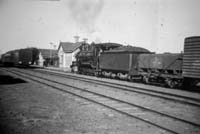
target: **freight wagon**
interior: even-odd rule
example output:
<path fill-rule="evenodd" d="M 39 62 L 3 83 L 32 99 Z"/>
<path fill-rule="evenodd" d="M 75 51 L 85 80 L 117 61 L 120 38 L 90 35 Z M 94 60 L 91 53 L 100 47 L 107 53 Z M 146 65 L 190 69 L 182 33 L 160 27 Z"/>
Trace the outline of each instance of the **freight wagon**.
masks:
<path fill-rule="evenodd" d="M 33 58 L 33 49 L 20 49 L 19 52 L 18 64 L 22 65 L 26 65 L 27 66 L 32 64 Z"/>
<path fill-rule="evenodd" d="M 12 55 L 11 54 L 13 53 L 10 52 L 8 52 L 2 55 L 2 62 L 5 66 L 9 66 L 13 65 L 12 59 Z"/>
<path fill-rule="evenodd" d="M 138 62 L 138 66 L 139 70 L 138 70 L 141 76 L 144 83 L 151 83 L 155 82 L 160 83 L 164 83 L 171 88 L 180 86 L 181 83 L 183 78 L 182 75 L 182 59 L 183 55 L 180 53 L 175 53 L 171 54 L 169 53 L 165 53 L 163 54 L 143 54 L 139 55 L 137 60 Z"/>
<path fill-rule="evenodd" d="M 189 37 L 185 39 L 184 47 L 183 64 L 182 68 L 183 72 L 184 81 L 183 84 L 184 88 L 188 88 L 194 85 L 195 85 L 200 82 L 200 36 L 192 36 L 194 37 Z"/>
<path fill-rule="evenodd" d="M 2 59 L 2 63 L 6 66 L 15 66 L 19 65 L 28 66 L 32 64 L 38 59 L 39 53 L 38 49 L 34 48 L 28 48 L 24 49 L 21 49 L 10 51 L 4 54 L 3 53 Z"/>

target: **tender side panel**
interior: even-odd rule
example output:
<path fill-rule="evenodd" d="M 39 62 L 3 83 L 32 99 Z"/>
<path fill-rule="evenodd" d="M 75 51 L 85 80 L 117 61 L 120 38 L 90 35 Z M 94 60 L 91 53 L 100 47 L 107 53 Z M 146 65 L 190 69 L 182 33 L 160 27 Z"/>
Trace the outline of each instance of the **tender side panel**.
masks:
<path fill-rule="evenodd" d="M 123 71 L 128 72 L 130 67 L 129 68 L 130 64 L 129 66 L 130 59 L 128 58 L 130 58 L 129 53 L 103 53 L 99 58 L 99 65 L 100 69 L 110 70 L 117 71 Z"/>
<path fill-rule="evenodd" d="M 168 70 L 181 70 L 182 62 L 182 54 L 141 54 L 141 56 L 140 54 L 138 58 L 139 64 L 139 68 L 155 69 Z"/>
<path fill-rule="evenodd" d="M 184 51 L 183 62 L 183 76 L 185 77 L 196 78 L 200 78 L 200 37 L 190 37 L 185 39 Z"/>

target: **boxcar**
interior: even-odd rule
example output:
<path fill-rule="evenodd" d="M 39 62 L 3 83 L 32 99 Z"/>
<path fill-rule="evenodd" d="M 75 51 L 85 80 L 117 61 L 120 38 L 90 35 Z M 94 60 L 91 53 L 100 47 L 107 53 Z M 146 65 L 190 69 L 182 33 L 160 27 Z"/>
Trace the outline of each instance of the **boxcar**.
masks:
<path fill-rule="evenodd" d="M 195 36 L 191 37 L 185 38 L 184 48 L 183 65 L 182 70 L 183 68 L 184 85 L 185 89 L 186 88 L 190 86 L 194 85 L 199 82 L 200 82 L 200 36 Z"/>
<path fill-rule="evenodd" d="M 20 65 L 27 66 L 32 64 L 38 60 L 39 52 L 39 50 L 35 48 L 24 48 L 26 49 L 22 49 L 14 50 L 10 51 L 4 54 L 3 53 L 2 59 L 2 63 L 7 66 L 16 66 Z"/>
<path fill-rule="evenodd" d="M 30 65 L 32 63 L 33 57 L 33 50 L 31 49 L 20 49 L 19 52 L 19 57 L 18 55 L 19 59 L 18 64 L 25 65 Z"/>

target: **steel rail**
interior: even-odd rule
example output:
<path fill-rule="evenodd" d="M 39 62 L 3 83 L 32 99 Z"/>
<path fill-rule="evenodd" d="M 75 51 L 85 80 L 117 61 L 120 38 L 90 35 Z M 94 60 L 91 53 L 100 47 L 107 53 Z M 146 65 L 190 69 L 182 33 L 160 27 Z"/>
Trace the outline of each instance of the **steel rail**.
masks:
<path fill-rule="evenodd" d="M 105 86 L 109 86 L 110 87 L 115 88 L 126 91 L 133 92 L 134 92 L 147 95 L 164 99 L 177 102 L 184 104 L 187 104 L 192 105 L 198 107 L 200 107 L 200 99 L 198 99 L 190 97 L 178 95 L 173 94 L 159 91 L 149 90 L 151 89 L 137 87 L 125 85 L 123 84 L 115 83 L 104 81 L 91 79 L 89 78 L 82 78 L 77 76 L 73 76 L 65 74 L 63 74 L 55 72 L 55 73 L 53 72 L 41 70 L 33 70 L 35 71 L 42 72 L 46 72 L 48 74 L 59 76 L 66 78 L 68 78 L 82 81 L 86 82 L 93 83 Z M 183 100 L 181 100 L 180 99 L 184 99 L 191 101 L 193 101 L 194 102 L 190 102 Z M 167 95 L 169 97 L 163 96 L 161 95 Z M 157 94 L 152 94 L 151 92 L 155 93 Z M 136 91 L 138 89 L 141 91 Z M 147 92 L 142 91 L 144 90 L 147 91 Z M 127 88 L 131 88 L 132 89 L 127 89 Z M 176 98 L 172 98 L 173 97 L 178 97 Z M 147 93 L 148 91 L 150 93 Z M 181 98 L 179 99 L 176 99 L 178 98 Z M 136 90 L 133 89 L 135 88 Z M 159 93 L 160 95 L 158 95 Z M 118 87 L 119 86 L 121 87 Z"/>
<path fill-rule="evenodd" d="M 23 73 L 30 76 L 31 74 L 33 77 L 34 77 L 48 81 L 56 83 L 62 85 L 70 87 L 74 89 L 80 90 L 83 91 L 97 95 L 102 97 L 107 98 L 123 103 L 130 105 L 134 107 L 137 107 L 144 110 L 159 114 L 159 115 L 169 117 L 167 118 L 171 118 L 185 123 L 198 127 L 200 127 L 200 125 L 189 121 L 185 120 L 169 115 L 163 113 L 147 108 L 134 104 L 121 100 L 108 96 L 97 93 L 92 92 L 85 89 L 80 88 L 66 84 L 55 81 L 40 77 L 37 76 L 33 76 L 34 75 L 33 74 L 21 72 L 22 71 L 18 71 L 18 72 Z M 155 127 L 156 125 L 157 127 L 157 124 L 153 123 Z M 22 75 L 18 73 L 17 73 L 17 75 Z M 165 131 L 167 128 L 164 127 Z M 140 117 L 134 116 L 135 117 L 139 118 Z M 149 122 L 150 121 L 146 120 L 147 121 Z M 151 125 L 152 123 L 152 122 L 150 123 Z M 162 125 L 161 127 L 163 128 Z M 22 77 L 24 77 L 23 75 Z M 133 116 L 132 114 L 131 116 Z M 144 120 L 143 118 L 142 120 Z"/>

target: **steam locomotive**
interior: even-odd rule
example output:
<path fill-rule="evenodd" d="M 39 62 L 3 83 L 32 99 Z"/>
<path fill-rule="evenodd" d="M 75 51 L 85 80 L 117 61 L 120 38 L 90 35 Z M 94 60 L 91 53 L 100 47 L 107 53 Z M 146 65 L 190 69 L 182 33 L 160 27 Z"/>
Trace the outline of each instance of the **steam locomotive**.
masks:
<path fill-rule="evenodd" d="M 33 64 L 38 60 L 39 56 L 39 50 L 36 48 L 27 48 L 23 49 L 20 49 L 14 50 L 7 52 L 6 53 L 2 55 L 2 62 L 4 66 L 28 66 Z"/>
<path fill-rule="evenodd" d="M 135 80 L 139 80 L 145 83 L 158 83 L 163 84 L 171 88 L 182 87 L 187 89 L 195 85 L 200 82 L 200 36 L 195 36 L 191 37 L 185 38 L 184 49 L 184 53 L 169 53 L 155 54 L 144 48 L 139 47 L 125 46 L 119 44 L 113 43 L 87 44 L 83 45 L 81 51 L 76 55 L 77 61 L 73 63 L 71 67 L 73 72 L 76 72 L 81 74 L 85 74 L 115 78 L 127 80 L 131 81 Z"/>

